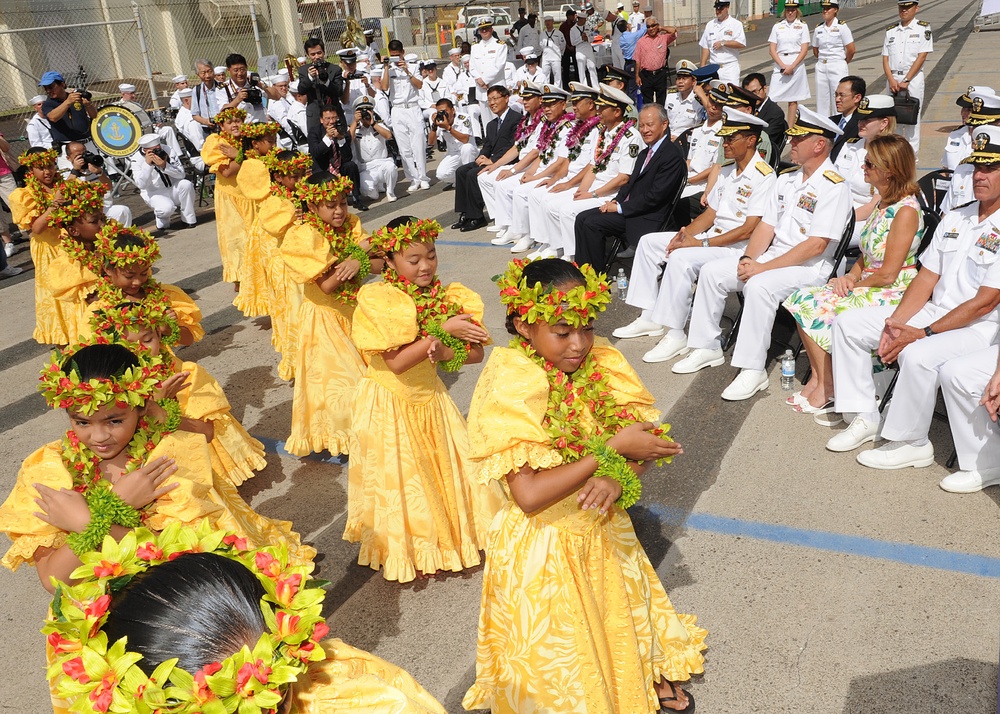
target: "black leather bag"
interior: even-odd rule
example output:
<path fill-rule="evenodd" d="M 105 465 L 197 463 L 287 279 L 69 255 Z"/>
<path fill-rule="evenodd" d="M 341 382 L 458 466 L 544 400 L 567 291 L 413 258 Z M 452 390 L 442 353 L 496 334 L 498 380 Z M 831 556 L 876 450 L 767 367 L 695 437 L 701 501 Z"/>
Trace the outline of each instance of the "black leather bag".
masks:
<path fill-rule="evenodd" d="M 920 100 L 911 96 L 907 90 L 901 90 L 894 95 L 894 102 L 895 106 L 897 123 L 910 126 L 919 124 Z"/>

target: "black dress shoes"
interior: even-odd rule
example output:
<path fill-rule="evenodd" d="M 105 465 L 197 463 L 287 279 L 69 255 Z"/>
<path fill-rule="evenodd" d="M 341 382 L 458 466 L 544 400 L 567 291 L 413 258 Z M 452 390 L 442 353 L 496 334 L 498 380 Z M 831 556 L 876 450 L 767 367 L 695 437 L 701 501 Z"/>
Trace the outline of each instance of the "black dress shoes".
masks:
<path fill-rule="evenodd" d="M 464 214 L 462 214 L 457 222 L 453 223 L 450 227 L 454 230 L 463 230 L 467 222 L 465 218 Z"/>
<path fill-rule="evenodd" d="M 461 232 L 468 232 L 480 229 L 488 225 L 488 221 L 484 216 L 484 218 L 465 220 L 464 224 L 460 227 Z"/>

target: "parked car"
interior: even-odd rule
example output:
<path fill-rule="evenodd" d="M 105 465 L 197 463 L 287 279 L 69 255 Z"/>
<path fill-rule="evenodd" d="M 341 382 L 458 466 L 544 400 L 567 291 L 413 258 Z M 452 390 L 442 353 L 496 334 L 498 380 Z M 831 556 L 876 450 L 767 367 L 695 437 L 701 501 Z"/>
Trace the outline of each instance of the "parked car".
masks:
<path fill-rule="evenodd" d="M 507 10 L 502 8 L 492 8 L 488 6 L 466 6 L 459 11 L 453 38 L 453 46 L 459 46 L 464 40 L 473 43 L 479 40 L 476 28 L 481 18 L 488 15 L 493 17 L 495 33 L 499 41 L 509 41 L 512 24 L 511 17 Z"/>

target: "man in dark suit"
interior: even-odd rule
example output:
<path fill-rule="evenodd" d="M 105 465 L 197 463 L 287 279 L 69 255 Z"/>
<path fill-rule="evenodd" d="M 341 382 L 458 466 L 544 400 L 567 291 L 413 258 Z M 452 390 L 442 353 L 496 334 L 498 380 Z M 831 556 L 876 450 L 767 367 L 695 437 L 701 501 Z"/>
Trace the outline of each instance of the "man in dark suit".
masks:
<path fill-rule="evenodd" d="M 360 171 L 358 166 L 353 160 L 352 141 L 346 125 L 332 105 L 322 108 L 319 124 L 310 128 L 308 136 L 309 152 L 313 159 L 313 173 L 327 171 L 348 177 L 353 182 L 353 190 L 348 199 L 350 204 L 359 210 L 366 211 L 368 208 L 360 192 Z"/>
<path fill-rule="evenodd" d="M 579 264 L 589 263 L 599 272 L 606 270 L 606 242 L 609 237 L 624 236 L 629 245 L 635 249 L 644 234 L 662 230 L 682 181 L 688 172 L 682 151 L 669 139 L 669 124 L 666 111 L 660 104 L 647 105 L 640 113 L 638 127 L 647 148 L 640 152 L 629 180 L 619 191 L 614 199 L 599 207 L 581 212 L 576 218 L 575 227 L 576 246 L 574 255 Z"/>
<path fill-rule="evenodd" d="M 327 106 L 333 106 L 340 117 L 345 120 L 341 99 L 344 88 L 344 79 L 341 66 L 327 62 L 324 43 L 318 38 L 312 37 L 305 41 L 304 49 L 309 63 L 299 67 L 299 88 L 308 98 L 306 114 L 307 127 L 311 131 L 314 126 L 318 125 L 322 109 Z"/>
<path fill-rule="evenodd" d="M 742 81 L 742 87 L 756 95 L 761 100 L 754 114 L 767 122 L 768 126 L 765 132 L 768 136 L 775 151 L 779 151 L 783 147 L 786 140 L 786 131 L 788 127 L 784 111 L 774 102 L 769 99 L 765 75 L 759 73 L 750 73 Z"/>
<path fill-rule="evenodd" d="M 864 79 L 853 74 L 842 78 L 835 92 L 836 107 L 839 113 L 828 118 L 833 122 L 845 133 L 836 140 L 830 156 L 831 161 L 835 162 L 843 146 L 851 140 L 858 138 L 859 126 L 859 116 L 856 111 L 867 92 L 867 85 Z"/>
<path fill-rule="evenodd" d="M 510 91 L 504 85 L 492 85 L 488 91 L 488 102 L 490 109 L 496 116 L 486 127 L 486 135 L 479 155 L 474 162 L 460 166 L 455 175 L 455 210 L 461 218 L 450 227 L 466 232 L 484 227 L 487 223 L 483 210 L 485 205 L 477 177 L 479 173 L 501 159 L 514 145 L 516 129 L 521 118 L 521 113 L 509 108 Z"/>

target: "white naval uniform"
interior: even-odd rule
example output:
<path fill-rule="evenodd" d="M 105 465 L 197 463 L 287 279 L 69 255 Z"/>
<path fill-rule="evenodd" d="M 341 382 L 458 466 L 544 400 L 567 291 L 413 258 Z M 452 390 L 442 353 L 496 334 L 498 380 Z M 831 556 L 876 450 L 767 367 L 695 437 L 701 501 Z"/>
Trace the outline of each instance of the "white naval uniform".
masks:
<path fill-rule="evenodd" d="M 512 235 L 522 236 L 531 234 L 529 204 L 528 195 L 548 193 L 536 185 L 539 179 L 524 183 L 518 181 L 501 183 L 500 188 L 510 188 L 510 230 Z M 547 161 L 540 161 L 536 174 L 541 172 L 557 159 L 569 157 L 569 151 L 566 145 L 569 134 L 575 124 L 575 120 L 565 123 L 556 136 L 554 142 L 554 149 Z M 569 166 L 570 175 L 575 175 L 589 163 L 589 158 L 593 153 L 597 133 L 596 127 L 583 139 L 583 146 L 579 155 Z M 504 195 L 497 191 L 498 196 Z"/>
<path fill-rule="evenodd" d="M 942 167 L 949 171 L 955 171 L 960 165 L 962 160 L 968 157 L 973 152 L 972 139 L 972 128 L 967 126 L 963 126 L 949 134 L 948 141 L 945 147 L 941 163 Z"/>
<path fill-rule="evenodd" d="M 288 139 L 280 134 L 277 137 L 277 142 L 280 149 L 294 149 L 290 131 L 287 125 L 287 114 L 294 101 L 292 98 L 286 95 L 275 100 L 270 101 L 267 106 L 266 111 L 268 118 L 278 123 L 288 135 Z"/>
<path fill-rule="evenodd" d="M 503 82 L 505 78 L 505 66 L 508 60 L 508 49 L 506 45 L 499 42 L 494 34 L 489 40 L 482 40 L 472 46 L 469 73 L 475 81 L 477 100 L 479 104 L 480 118 L 484 127 L 496 117 L 489 108 L 487 100 L 487 89 L 494 84 Z M 485 83 L 485 89 L 477 84 L 480 78 Z"/>
<path fill-rule="evenodd" d="M 534 74 L 529 73 L 527 63 L 516 70 L 513 77 L 515 88 L 525 81 L 529 81 L 536 84 L 543 85 L 548 83 L 539 65 L 536 65 Z"/>
<path fill-rule="evenodd" d="M 133 179 L 140 190 L 142 199 L 153 209 L 157 228 L 164 229 L 169 228 L 172 212 L 179 210 L 184 223 L 191 225 L 196 224 L 195 205 L 194 200 L 195 194 L 192 182 L 186 179 L 184 170 L 176 156 L 171 154 L 164 169 L 148 164 L 142 151 L 136 151 L 130 158 Z"/>
<path fill-rule="evenodd" d="M 469 140 L 463 143 L 453 136 L 451 132 L 438 128 L 438 135 L 443 136 L 447 149 L 447 153 L 439 162 L 435 175 L 437 180 L 444 183 L 453 183 L 456 172 L 460 166 L 474 162 L 479 152 L 473 139 L 471 118 L 467 115 L 456 113 L 452 126 L 461 133 L 469 135 Z"/>
<path fill-rule="evenodd" d="M 441 71 L 441 76 L 448 88 L 449 98 L 458 103 L 457 95 L 466 93 L 467 88 L 467 83 L 464 78 L 465 71 L 461 64 L 457 65 L 450 63 Z M 463 104 L 465 98 L 463 95 Z"/>
<path fill-rule="evenodd" d="M 802 45 L 809 45 L 811 41 L 807 24 L 800 19 L 790 23 L 783 19 L 774 25 L 767 42 L 774 44 L 776 52 L 785 64 L 791 63 L 802 52 Z M 811 96 L 804 60 L 796 68 L 791 76 L 786 75 L 776 64 L 773 69 L 768 97 L 776 102 L 796 102 L 805 100 Z"/>
<path fill-rule="evenodd" d="M 807 180 L 801 169 L 779 175 L 761 222 L 774 228 L 774 236 L 769 248 L 757 258 L 757 262 L 765 263 L 778 257 L 810 238 L 824 238 L 828 240 L 827 250 L 803 264 L 766 271 L 743 282 L 737 279 L 738 256 L 728 256 L 705 264 L 700 273 L 689 327 L 688 348 L 720 349 L 721 321 L 728 293 L 741 290 L 745 298 L 741 324 L 731 362 L 733 367 L 763 371 L 777 309 L 783 301 L 797 289 L 825 283 L 832 266 L 832 255 L 842 234 L 851 210 L 850 191 L 845 181 L 833 169 L 828 158 Z"/>
<path fill-rule="evenodd" d="M 500 173 L 508 169 L 513 169 L 513 165 L 505 167 L 500 167 L 496 171 L 480 174 L 477 178 L 486 209 L 495 222 L 497 226 L 509 227 L 511 222 L 509 201 L 501 199 L 501 189 L 506 182 L 510 186 L 520 181 L 520 174 L 515 174 L 501 182 L 497 178 Z M 515 164 L 536 149 L 539 137 L 547 122 L 543 119 L 538 124 L 523 145 L 519 148 L 518 157 Z"/>
<path fill-rule="evenodd" d="M 684 98 L 675 90 L 670 90 L 667 94 L 665 105 L 668 118 L 671 139 L 674 140 L 688 129 L 694 128 L 703 123 L 706 119 L 705 111 L 693 91 L 689 92 L 688 97 Z"/>
<path fill-rule="evenodd" d="M 177 109 L 181 108 L 181 99 L 179 95 L 180 89 L 173 91 L 168 102 L 170 108 Z"/>
<path fill-rule="evenodd" d="M 533 27 L 529 24 L 525 24 L 518 32 L 515 48 L 519 54 L 524 47 L 538 48 L 538 44 L 540 27 Z"/>
<path fill-rule="evenodd" d="M 548 82 L 551 75 L 551 83 L 556 86 L 563 87 L 562 76 L 562 58 L 566 48 L 566 42 L 565 35 L 555 26 L 551 32 L 543 28 L 539 35 L 540 63 L 543 78 Z"/>
<path fill-rule="evenodd" d="M 570 159 L 566 176 L 544 188 L 533 188 L 528 191 L 517 190 L 515 194 L 514 211 L 515 217 L 524 206 L 527 214 L 527 221 L 522 224 L 515 218 L 511 231 L 524 227 L 524 233 L 531 235 L 536 242 L 557 249 L 566 247 L 553 224 L 551 208 L 553 203 L 562 197 L 567 196 L 571 199 L 576 188 L 558 193 L 550 193 L 550 187 L 574 177 L 593 163 L 601 126 L 598 122 L 581 141 L 576 158 L 571 159 L 569 149 L 562 143 L 557 146 L 555 157 Z M 568 252 L 573 253 L 575 241 L 569 245 Z"/>
<path fill-rule="evenodd" d="M 997 367 L 999 347 L 994 344 L 987 348 L 948 360 L 938 370 L 940 386 L 949 417 L 949 424 L 958 458 L 960 469 L 964 471 L 984 471 L 996 469 L 1000 464 L 1000 426 L 991 420 L 988 411 L 979 403 Z"/>
<path fill-rule="evenodd" d="M 704 124 L 693 129 L 691 133 L 687 159 L 689 163 L 688 174 L 689 181 L 682 193 L 682 197 L 689 197 L 703 192 L 707 184 L 707 179 L 694 183 L 690 181 L 692 177 L 706 170 L 718 161 L 721 154 L 722 139 L 717 136 L 717 132 L 722 126 L 722 119 L 710 125 L 707 119 Z"/>
<path fill-rule="evenodd" d="M 691 311 L 693 288 L 703 265 L 719 258 L 741 256 L 745 251 L 747 240 L 726 246 L 690 247 L 676 250 L 668 257 L 665 250 L 676 235 L 675 231 L 650 233 L 642 237 L 637 248 L 626 303 L 643 310 L 642 318 L 682 333 Z M 712 226 L 705 232 L 693 237 L 699 240 L 724 234 L 743 225 L 750 216 L 762 217 L 775 187 L 777 175 L 765 161 L 752 159 L 740 174 L 734 161 L 721 168 L 718 180 L 708 198 L 708 205 L 717 213 Z"/>
<path fill-rule="evenodd" d="M 837 172 L 844 177 L 850 187 L 853 205 L 857 208 L 870 202 L 873 196 L 872 187 L 864 179 L 863 164 L 867 155 L 866 143 L 864 138 L 852 138 L 845 142 L 834 165 Z"/>
<path fill-rule="evenodd" d="M 890 70 L 897 81 L 905 80 L 909 71 L 919 54 L 933 52 L 932 32 L 929 24 L 924 21 L 914 20 L 905 28 L 898 22 L 887 29 L 881 56 L 887 57 Z M 896 132 L 908 139 L 919 159 L 920 128 L 918 115 L 918 123 L 913 126 L 898 124 Z M 922 68 L 916 76 L 910 77 L 911 81 L 908 87 L 909 95 L 920 100 L 920 112 L 924 109 L 923 103 L 925 86 L 925 76 Z M 887 84 L 885 94 L 892 94 Z"/>
<path fill-rule="evenodd" d="M 717 50 L 712 48 L 715 42 L 728 41 L 735 41 L 746 46 L 746 38 L 743 23 L 731 16 L 720 22 L 716 17 L 709 21 L 699 41 L 700 47 L 709 50 L 709 63 L 720 64 L 719 77 L 721 81 L 739 85 L 741 81 L 741 71 L 739 62 L 740 50 L 727 47 L 723 47 Z"/>
<path fill-rule="evenodd" d="M 591 43 L 592 34 L 578 25 L 574 25 L 570 30 L 570 40 L 574 47 L 580 82 L 595 88 L 599 86 L 595 57 L 595 51 Z"/>
<path fill-rule="evenodd" d="M 846 56 L 846 47 L 854 42 L 853 34 L 847 25 L 835 18 L 829 26 L 822 22 L 815 28 L 812 38 L 812 46 L 818 50 L 815 68 L 816 100 L 816 112 L 823 116 L 830 116 L 836 113 L 835 94 L 841 79 L 850 74 Z"/>
<path fill-rule="evenodd" d="M 358 160 L 362 195 L 372 200 L 378 199 L 380 192 L 385 190 L 388 197 L 394 194 L 397 177 L 397 168 L 388 151 L 387 140 L 374 129 L 359 124 L 355 132 L 355 156 Z"/>
<path fill-rule="evenodd" d="M 344 81 L 349 87 L 348 101 L 344 103 L 345 113 L 349 113 L 356 100 L 364 96 L 371 98 L 373 95 L 369 93 L 368 88 L 362 79 L 352 79 Z M 369 82 L 371 81 L 369 76 Z"/>
<path fill-rule="evenodd" d="M 575 250 L 575 217 L 587 209 L 599 207 L 609 200 L 613 200 L 614 196 L 589 197 L 578 200 L 574 199 L 575 189 L 556 194 L 547 194 L 544 203 L 545 211 L 543 219 L 537 223 L 532 218 L 532 236 L 538 243 L 547 243 L 551 249 L 561 249 L 564 257 L 572 257 Z M 624 133 L 608 159 L 605 168 L 596 174 L 590 189 L 591 193 L 598 190 L 620 175 L 630 176 L 633 172 L 637 156 L 645 146 L 637 129 L 634 125 Z M 611 130 L 605 140 L 610 143 L 623 127 L 619 124 Z M 597 162 L 597 144 L 595 143 L 592 164 Z M 599 133 L 595 141 L 600 139 Z"/>
<path fill-rule="evenodd" d="M 48 149 L 53 147 L 53 139 L 50 131 L 51 125 L 47 120 L 36 113 L 31 116 L 26 125 L 26 131 L 29 142 L 29 147 L 34 147 L 39 146 Z"/>
<path fill-rule="evenodd" d="M 972 136 L 968 127 L 964 126 L 952 132 L 945 147 L 942 163 L 944 168 L 952 171 L 952 175 L 948 183 L 948 188 L 941 202 L 941 211 L 946 212 L 974 200 L 973 185 L 973 176 L 974 166 L 960 163 L 972 153 Z"/>
<path fill-rule="evenodd" d="M 306 110 L 306 105 L 296 100 L 291 105 L 286 115 L 286 120 L 289 126 L 294 125 L 301 133 L 302 137 L 308 137 Z M 308 144 L 304 142 L 296 147 L 300 152 L 309 153 Z M 295 135 L 289 128 L 289 133 L 294 139 Z"/>
<path fill-rule="evenodd" d="M 630 14 L 627 21 L 629 26 L 629 31 L 635 32 L 645 21 L 644 13 L 637 11 Z"/>
<path fill-rule="evenodd" d="M 412 184 L 430 180 L 426 171 L 426 136 L 424 130 L 423 113 L 419 105 L 419 90 L 410 82 L 410 76 L 393 62 L 389 67 L 389 101 L 391 105 L 391 128 L 402 156 L 404 173 Z M 413 64 L 410 68 L 410 75 L 420 76 Z"/>
<path fill-rule="evenodd" d="M 175 127 L 191 144 L 195 148 L 197 152 L 200 152 L 205 141 L 205 134 L 201 125 L 194 120 L 191 110 L 181 105 L 174 120 Z M 205 164 L 199 153 L 188 157 L 192 166 L 200 172 L 204 172 L 205 168 Z"/>
<path fill-rule="evenodd" d="M 1000 262 L 996 259 L 1000 244 L 1000 211 L 979 221 L 979 201 L 944 214 L 930 245 L 920 257 L 923 268 L 939 276 L 928 302 L 906 322 L 910 326 L 924 328 L 974 297 L 982 286 L 1000 289 Z M 1000 313 L 995 310 L 964 327 L 919 339 L 905 347 L 898 356 L 899 374 L 882 430 L 882 437 L 891 441 L 920 441 L 927 438 L 937 397 L 941 366 L 951 359 L 987 348 L 995 339 Z M 871 351 L 878 347 L 885 320 L 895 312 L 895 307 L 871 307 L 842 313 L 834 323 L 832 352 L 836 411 L 843 413 L 874 415 L 877 411 L 876 393 L 872 371 Z M 959 417 L 948 412 L 953 420 Z"/>

